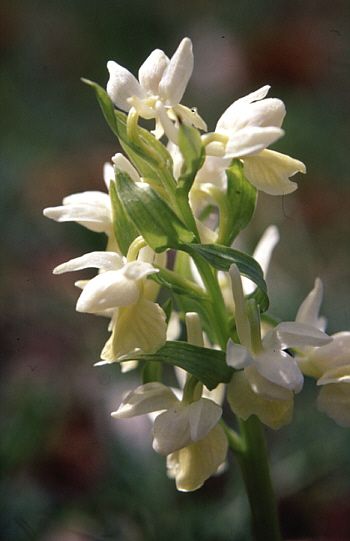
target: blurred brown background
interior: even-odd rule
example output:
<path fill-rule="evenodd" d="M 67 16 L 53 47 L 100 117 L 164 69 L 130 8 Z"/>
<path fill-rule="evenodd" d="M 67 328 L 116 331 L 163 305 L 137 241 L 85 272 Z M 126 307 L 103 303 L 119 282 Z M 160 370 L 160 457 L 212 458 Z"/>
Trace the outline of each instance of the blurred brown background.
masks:
<path fill-rule="evenodd" d="M 132 375 L 121 378 L 118 366 L 93 368 L 107 335 L 105 320 L 73 311 L 78 293 L 72 275 L 52 276 L 52 267 L 68 259 L 105 246 L 105 239 L 74 224 L 59 225 L 42 217 L 42 208 L 59 204 L 65 195 L 91 189 L 103 190 L 102 167 L 119 148 L 116 140 L 105 123 L 91 89 L 80 83 L 81 76 L 107 84 L 106 61 L 113 59 L 137 74 L 137 69 L 151 51 L 159 46 L 170 56 L 183 36 L 189 36 L 194 44 L 195 69 L 183 102 L 197 108 L 212 130 L 218 117 L 233 100 L 266 84 L 273 85 L 269 95 L 283 99 L 287 105 L 286 136 L 273 147 L 307 163 L 308 175 L 298 177 L 299 190 L 285 198 L 260 195 L 256 215 L 243 238 L 251 251 L 267 225 L 274 223 L 280 228 L 281 241 L 275 252 L 268 281 L 273 313 L 289 320 L 319 275 L 325 286 L 323 313 L 329 318 L 328 332 L 350 329 L 349 116 L 350 109 L 349 2 L 343 0 L 266 2 L 218 0 L 143 1 L 139 0 L 14 0 L 0 3 L 0 76 L 1 140 L 0 181 L 2 275 L 1 280 L 1 421 L 0 538 L 7 541 L 164 540 L 244 541 L 250 539 L 247 525 L 248 513 L 235 460 L 226 474 L 208 481 L 197 494 L 179 494 L 165 475 L 165 460 L 151 451 L 150 424 L 143 418 L 130 421 L 111 420 L 109 413 L 118 406 L 121 392 L 134 384 Z M 304 392 L 297 398 L 294 423 L 276 433 L 268 433 L 285 538 L 332 536 L 339 541 L 350 538 L 349 429 L 341 429 L 315 409 L 315 387 L 308 381 Z"/>

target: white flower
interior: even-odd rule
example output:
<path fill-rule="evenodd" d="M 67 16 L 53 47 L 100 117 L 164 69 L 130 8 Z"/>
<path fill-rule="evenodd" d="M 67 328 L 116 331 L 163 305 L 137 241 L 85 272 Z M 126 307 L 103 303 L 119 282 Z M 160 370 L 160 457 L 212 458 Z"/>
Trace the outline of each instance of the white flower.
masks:
<path fill-rule="evenodd" d="M 303 373 L 316 379 L 317 385 L 322 387 L 317 400 L 318 408 L 342 426 L 350 426 L 350 332 L 344 331 L 330 336 L 331 342 L 319 347 L 297 348 L 295 359 Z M 327 327 L 325 318 L 318 316 L 322 300 L 322 281 L 317 278 L 315 282 L 315 286 L 300 307 L 297 316 L 297 321 L 309 323 L 323 330 Z"/>
<path fill-rule="evenodd" d="M 158 272 L 151 264 L 139 261 L 135 261 L 128 263 L 124 263 L 123 257 L 116 253 L 112 252 L 92 252 L 62 264 L 54 269 L 54 273 L 57 274 L 79 270 L 91 267 L 100 269 L 104 271 L 93 278 L 86 284 L 78 300 L 76 310 L 82 312 L 97 313 L 111 308 L 127 306 L 135 303 L 139 296 L 139 292 L 138 281 L 142 278 Z"/>
<path fill-rule="evenodd" d="M 179 104 L 181 100 L 193 70 L 193 61 L 192 44 L 190 38 L 184 38 L 170 60 L 163 51 L 157 49 L 152 52 L 139 69 L 138 80 L 126 69 L 113 61 L 106 63 L 110 76 L 107 86 L 107 93 L 117 107 L 127 112 L 133 107 L 142 118 L 153 118 L 157 119 L 156 132 L 157 139 L 161 137 L 165 131 L 168 138 L 177 142 L 177 133 L 172 121 L 179 117 L 183 120 L 201 129 L 206 129 L 206 125 L 197 112 Z"/>
<path fill-rule="evenodd" d="M 141 386 L 127 395 L 118 410 L 111 415 L 118 418 L 128 418 L 152 412 L 161 412 L 155 419 L 152 433 L 154 450 L 161 455 L 168 455 L 168 466 L 172 474 L 176 479 L 178 489 L 186 491 L 197 490 L 209 476 L 216 472 L 225 459 L 228 446 L 227 439 L 222 429 L 218 424 L 222 411 L 221 407 L 211 400 L 203 398 L 189 404 L 180 401 L 172 390 L 161 383 L 153 382 Z"/>
<path fill-rule="evenodd" d="M 306 173 L 306 169 L 303 163 L 288 156 L 267 149 L 268 146 L 283 136 L 284 132 L 281 127 L 285 114 L 285 106 L 281 100 L 273 98 L 264 99 L 270 87 L 266 85 L 258 90 L 234 102 L 221 116 L 216 126 L 215 132 L 220 142 L 209 143 L 206 148 L 208 154 L 220 155 L 218 159 L 212 159 L 210 166 L 215 185 L 222 177 L 222 170 L 228 167 L 232 158 L 238 158 L 243 162 L 245 175 L 249 181 L 259 189 L 271 195 L 283 195 L 293 192 L 297 187 L 296 183 L 290 181 L 289 178 L 298 172 Z"/>
<path fill-rule="evenodd" d="M 74 221 L 95 232 L 103 232 L 111 237 L 113 230 L 113 225 L 112 212 L 110 198 L 108 194 L 100 191 L 86 191 L 79 193 L 73 194 L 64 198 L 62 206 L 50 207 L 46 208 L 43 212 L 45 216 L 59 222 Z M 114 178 L 113 167 L 107 163 L 104 166 L 104 181 L 108 189 L 110 180 Z"/>
<path fill-rule="evenodd" d="M 59 222 L 76 222 L 85 227 L 95 232 L 105 233 L 108 238 L 107 250 L 119 252 L 113 229 L 113 219 L 111 203 L 109 194 L 99 191 L 86 191 L 79 193 L 73 194 L 64 198 L 61 206 L 51 207 L 44 209 L 43 214 L 49 218 Z M 141 180 L 136 170 L 124 155 L 117 153 L 112 159 L 114 165 L 127 173 L 136 182 Z M 105 184 L 108 190 L 111 181 L 114 181 L 114 167 L 109 163 L 104 163 L 103 175 Z"/>
<path fill-rule="evenodd" d="M 79 270 L 90 267 L 98 268 L 103 271 L 92 279 L 82 284 L 78 282 L 78 286 L 84 285 L 76 306 L 77 311 L 106 315 L 112 318 L 109 328 L 113 332 L 102 351 L 101 356 L 104 361 L 109 363 L 117 361 L 120 357 L 136 349 L 140 350 L 146 353 L 153 353 L 165 344 L 166 332 L 165 314 L 159 305 L 145 298 L 142 293 L 143 280 L 151 274 L 158 272 L 151 264 L 140 260 L 125 263 L 123 258 L 119 254 L 112 252 L 92 252 L 63 264 L 54 269 L 55 274 Z"/>
<path fill-rule="evenodd" d="M 235 373 L 228 387 L 228 399 L 232 409 L 235 413 L 245 419 L 255 413 L 265 424 L 275 429 L 290 421 L 293 408 L 293 394 L 301 391 L 303 384 L 303 375 L 295 359 L 286 352 L 288 348 L 300 348 L 312 346 L 321 346 L 332 340 L 320 330 L 312 325 L 298 322 L 284 322 L 279 324 L 260 341 L 260 337 L 252 336 L 250 325 L 246 312 L 243 291 L 239 271 L 233 264 L 230 270 L 235 307 L 235 314 L 237 331 L 241 344 L 237 344 L 229 339 L 227 351 L 227 363 L 234 368 L 243 372 Z"/>

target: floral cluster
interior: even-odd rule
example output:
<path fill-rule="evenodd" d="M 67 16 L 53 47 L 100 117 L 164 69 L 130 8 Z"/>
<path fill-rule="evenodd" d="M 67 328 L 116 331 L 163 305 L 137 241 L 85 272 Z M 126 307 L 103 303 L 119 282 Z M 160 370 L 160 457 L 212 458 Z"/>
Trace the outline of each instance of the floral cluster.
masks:
<path fill-rule="evenodd" d="M 123 371 L 142 366 L 142 384 L 126 396 L 113 416 L 118 419 L 153 413 L 153 449 L 167 458 L 168 472 L 182 492 L 195 490 L 224 466 L 229 445 L 236 452 L 240 451 L 240 436 L 222 420 L 222 406 L 225 398 L 239 419 L 247 420 L 253 415 L 270 428 L 278 429 L 292 420 L 294 395 L 302 391 L 304 376 L 313 377 L 321 388 L 317 406 L 342 425 L 350 427 L 350 331 L 328 336 L 325 332 L 325 319 L 319 316 L 322 294 L 322 281 L 317 278 L 313 289 L 301 305 L 294 322 L 274 322 L 265 314 L 269 304 L 265 279 L 271 255 L 279 235 L 275 226 L 268 228 L 252 256 L 234 249 L 234 240 L 252 219 L 259 189 L 272 196 L 292 193 L 298 185 L 289 178 L 306 169 L 302 162 L 267 148 L 283 135 L 284 104 L 280 99 L 266 97 L 270 86 L 265 86 L 236 101 L 225 110 L 211 133 L 195 108 L 188 108 L 180 103 L 193 70 L 192 42 L 185 37 L 170 60 L 162 50 L 154 50 L 140 67 L 137 79 L 126 69 L 113 61 L 108 62 L 109 79 L 106 91 L 92 81 L 85 81 L 94 88 L 105 118 L 116 135 L 125 154 L 118 153 L 103 167 L 106 192 L 88 191 L 66 197 L 61 206 L 44 209 L 45 216 L 60 222 L 73 221 L 107 236 L 106 250 L 86 254 L 59 265 L 53 272 L 57 274 L 93 267 L 99 270 L 94 278 L 75 282 L 80 291 L 76 310 L 108 317 L 110 336 L 102 350 L 100 364 L 119 362 Z M 165 363 L 175 367 L 182 389 L 173 389 L 166 384 L 162 368 Z M 139 117 L 152 121 L 152 132 L 139 126 Z M 166 292 L 162 305 L 157 302 L 160 289 Z M 187 340 L 178 340 L 181 330 L 187 331 Z"/>

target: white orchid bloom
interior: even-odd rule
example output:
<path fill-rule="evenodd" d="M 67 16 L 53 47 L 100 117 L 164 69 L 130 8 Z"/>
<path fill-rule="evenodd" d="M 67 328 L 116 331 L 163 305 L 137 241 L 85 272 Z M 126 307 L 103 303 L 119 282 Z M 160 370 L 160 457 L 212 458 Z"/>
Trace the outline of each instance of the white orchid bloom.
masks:
<path fill-rule="evenodd" d="M 324 412 L 342 426 L 350 427 L 350 332 L 344 331 L 331 336 L 333 340 L 330 344 L 315 349 L 309 353 L 309 360 L 322 374 L 318 380 L 317 385 L 322 387 L 317 400 L 317 405 L 320 410 Z"/>
<path fill-rule="evenodd" d="M 113 252 L 92 252 L 63 264 L 54 269 L 55 274 L 79 270 L 90 267 L 97 268 L 103 271 L 83 285 L 83 289 L 76 306 L 77 311 L 112 316 L 110 327 L 112 334 L 102 350 L 101 356 L 104 361 L 109 363 L 117 361 L 120 357 L 136 349 L 149 353 L 156 352 L 166 341 L 166 331 L 165 314 L 159 305 L 145 298 L 142 293 L 143 283 L 146 277 L 159 271 L 149 263 L 140 260 L 125 263 L 123 258 L 118 254 Z"/>
<path fill-rule="evenodd" d="M 267 150 L 268 146 L 283 136 L 284 132 L 281 127 L 285 114 L 285 106 L 281 100 L 273 98 L 264 98 L 271 87 L 267 85 L 234 102 L 223 114 L 217 123 L 215 131 L 218 141 L 209 143 L 206 148 L 208 156 L 212 154 L 219 157 L 211 160 L 210 166 L 214 185 L 223 179 L 222 170 L 228 167 L 232 158 L 238 158 L 243 162 L 245 175 L 250 182 L 259 189 L 271 195 L 283 195 L 291 193 L 297 188 L 297 184 L 288 179 L 298 172 L 306 173 L 306 169 L 303 163 L 288 156 L 271 150 Z M 203 174 L 204 179 L 208 176 Z"/>
<path fill-rule="evenodd" d="M 118 108 L 127 112 L 133 107 L 141 117 L 150 119 L 155 117 L 156 121 L 155 135 L 158 139 L 165 133 L 170 140 L 177 141 L 177 131 L 172 121 L 178 118 L 199 128 L 205 130 L 206 126 L 204 122 L 194 109 L 189 109 L 180 103 L 193 70 L 193 59 L 192 44 L 190 38 L 184 38 L 179 45 L 173 56 L 170 60 L 162 50 L 157 49 L 152 52 L 139 69 L 138 80 L 126 69 L 113 61 L 108 61 L 107 66 L 110 76 L 107 86 L 107 93 Z"/>
<path fill-rule="evenodd" d="M 54 269 L 54 274 L 58 274 L 90 268 L 97 268 L 104 271 L 93 278 L 86 284 L 78 300 L 76 307 L 77 311 L 82 312 L 96 313 L 113 308 L 118 307 L 128 306 L 135 303 L 139 296 L 139 292 L 138 281 L 142 278 L 158 272 L 151 264 L 138 261 L 134 261 L 129 263 L 125 263 L 123 257 L 116 253 L 112 252 L 92 252 L 62 264 Z"/>
<path fill-rule="evenodd" d="M 312 325 L 296 322 L 284 322 L 278 325 L 272 330 L 260 342 L 260 337 L 252 337 L 250 325 L 246 311 L 243 290 L 240 275 L 236 266 L 232 265 L 230 271 L 235 307 L 235 312 L 237 332 L 241 343 L 237 344 L 229 339 L 227 351 L 227 363 L 237 370 L 244 370 L 234 374 L 228 389 L 228 399 L 232 409 L 235 413 L 245 419 L 255 413 L 265 424 L 275 429 L 290 422 L 293 409 L 293 394 L 301 391 L 303 384 L 303 375 L 295 359 L 285 351 L 289 348 L 320 346 L 328 343 L 331 339 L 320 330 Z"/>
<path fill-rule="evenodd" d="M 112 235 L 113 225 L 112 212 L 110 198 L 108 194 L 100 191 L 87 191 L 79 193 L 73 194 L 64 198 L 62 206 L 50 207 L 44 209 L 43 214 L 47 217 L 59 222 L 63 222 L 74 221 L 95 232 L 103 232 L 110 236 Z M 104 166 L 104 179 L 107 189 L 109 186 L 110 179 L 114 177 L 113 168 L 111 164 L 106 163 Z"/>
<path fill-rule="evenodd" d="M 317 385 L 322 387 L 317 400 L 318 408 L 342 426 L 350 426 L 350 332 L 344 331 L 330 336 L 331 342 L 319 347 L 297 348 L 295 359 L 304 375 L 317 379 Z M 323 288 L 321 280 L 317 278 L 313 289 L 299 308 L 296 320 L 302 323 L 309 323 L 322 330 L 327 326 L 325 318 L 319 316 L 322 299 Z"/>
<path fill-rule="evenodd" d="M 141 386 L 127 395 L 118 410 L 111 415 L 117 418 L 128 418 L 153 412 L 160 412 L 155 419 L 152 432 L 154 450 L 161 455 L 168 455 L 168 466 L 171 476 L 175 477 L 178 490 L 187 491 L 195 490 L 201 486 L 207 478 L 217 471 L 220 466 L 225 460 L 228 446 L 227 439 L 222 428 L 217 424 L 222 414 L 222 410 L 220 406 L 211 400 L 203 398 L 189 404 L 179 400 L 171 389 L 159 382 L 152 382 Z"/>
<path fill-rule="evenodd" d="M 108 238 L 107 250 L 119 252 L 113 230 L 113 219 L 111 203 L 109 194 L 99 191 L 87 191 L 79 193 L 73 194 L 64 198 L 61 206 L 51 207 L 44 209 L 43 214 L 49 218 L 59 222 L 76 222 L 92 231 L 106 234 Z M 135 182 L 140 181 L 140 178 L 136 170 L 125 156 L 118 152 L 112 159 L 113 164 L 120 169 L 125 170 Z M 106 187 L 109 191 L 110 182 L 115 179 L 113 165 L 105 162 L 103 170 L 103 176 Z"/>

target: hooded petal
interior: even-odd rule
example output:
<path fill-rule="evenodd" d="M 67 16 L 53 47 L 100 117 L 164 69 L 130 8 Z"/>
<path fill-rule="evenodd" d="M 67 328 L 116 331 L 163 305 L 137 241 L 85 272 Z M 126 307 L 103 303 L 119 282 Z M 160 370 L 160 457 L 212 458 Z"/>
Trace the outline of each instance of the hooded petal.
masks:
<path fill-rule="evenodd" d="M 222 408 L 212 400 L 206 398 L 202 398 L 199 400 L 194 402 L 188 406 L 188 416 L 192 441 L 196 442 L 200 440 L 210 432 L 218 422 L 222 414 Z"/>
<path fill-rule="evenodd" d="M 228 444 L 226 436 L 222 428 L 217 424 L 209 434 L 199 441 L 192 444 L 174 453 L 168 455 L 167 460 L 168 475 L 175 478 L 176 484 L 178 490 L 187 492 L 196 490 L 202 486 L 206 479 L 217 472 L 220 467 L 225 461 L 228 448 Z"/>
<path fill-rule="evenodd" d="M 264 127 L 247 125 L 224 133 L 229 137 L 225 147 L 225 158 L 234 158 L 253 157 L 259 154 L 271 144 L 284 135 L 284 131 L 280 128 L 276 127 Z M 245 174 L 249 180 L 253 183 L 247 174 L 250 174 L 255 180 L 254 171 L 259 175 L 262 175 L 262 167 L 259 161 L 257 166 L 254 161 L 247 173 L 245 170 Z M 265 176 L 273 172 L 270 165 L 270 171 L 265 172 Z M 254 172 L 251 174 L 251 169 Z M 267 185 L 267 180 L 264 181 Z"/>
<path fill-rule="evenodd" d="M 235 101 L 223 114 L 217 123 L 215 131 L 219 133 L 225 133 L 234 130 L 239 130 L 247 126 L 274 127 L 280 128 L 286 113 L 284 104 L 281 100 L 272 98 L 254 101 L 249 103 L 243 99 Z"/>
<path fill-rule="evenodd" d="M 263 352 L 256 356 L 255 361 L 255 365 L 258 372 L 266 379 L 288 390 L 291 390 L 295 392 L 300 392 L 302 388 L 304 379 L 300 369 L 297 363 L 290 355 L 283 351 L 279 350 L 269 350 Z"/>
<path fill-rule="evenodd" d="M 178 405 L 179 401 L 169 387 L 166 386 L 158 382 L 152 382 L 139 386 L 138 388 L 128 394 L 124 399 L 117 411 L 113 412 L 111 415 L 117 418 L 129 418 L 170 408 Z"/>
<path fill-rule="evenodd" d="M 259 189 L 270 195 L 285 195 L 291 193 L 297 189 L 297 184 L 288 179 L 298 172 L 306 173 L 306 168 L 303 163 L 288 156 L 277 152 L 265 149 L 255 156 L 241 155 L 244 163 L 244 171 L 245 175 L 250 182 Z"/>
<path fill-rule="evenodd" d="M 87 312 L 92 313 L 116 307 L 123 307 L 131 305 L 135 303 L 139 296 L 139 289 L 135 280 L 131 280 L 126 276 L 123 269 L 116 271 L 107 271 L 100 274 L 90 280 L 83 290 L 79 298 L 75 309 L 80 312 Z"/>
<path fill-rule="evenodd" d="M 180 102 L 192 73 L 193 69 L 193 60 L 192 43 L 189 38 L 184 38 L 180 43 L 177 49 L 172 57 L 163 73 L 159 86 L 159 95 L 166 105 L 175 106 Z"/>
<path fill-rule="evenodd" d="M 153 447 L 156 452 L 162 455 L 167 455 L 180 449 L 192 443 L 190 429 L 188 414 L 188 408 L 179 402 L 170 409 L 156 417 L 152 433 L 153 435 Z"/>
<path fill-rule="evenodd" d="M 145 92 L 135 77 L 125 68 L 113 61 L 109 61 L 107 64 L 107 68 L 109 72 L 110 76 L 107 86 L 107 93 L 115 105 L 119 108 L 125 111 L 129 111 L 130 107 L 128 100 L 128 98 L 135 96 L 143 100 L 146 96 Z"/>
<path fill-rule="evenodd" d="M 139 81 L 141 85 L 150 95 L 157 96 L 159 92 L 158 88 L 163 74 L 169 62 L 168 58 L 162 50 L 157 49 L 152 52 L 141 66 L 138 75 Z"/>

